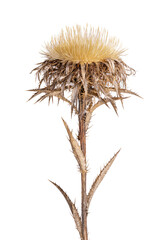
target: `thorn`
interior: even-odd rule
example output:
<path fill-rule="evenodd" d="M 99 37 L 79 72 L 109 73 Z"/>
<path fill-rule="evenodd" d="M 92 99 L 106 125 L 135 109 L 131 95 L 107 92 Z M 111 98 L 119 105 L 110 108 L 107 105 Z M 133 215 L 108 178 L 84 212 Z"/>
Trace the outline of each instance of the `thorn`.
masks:
<path fill-rule="evenodd" d="M 53 184 L 53 182 L 52 181 L 48 179 L 49 182 Z"/>

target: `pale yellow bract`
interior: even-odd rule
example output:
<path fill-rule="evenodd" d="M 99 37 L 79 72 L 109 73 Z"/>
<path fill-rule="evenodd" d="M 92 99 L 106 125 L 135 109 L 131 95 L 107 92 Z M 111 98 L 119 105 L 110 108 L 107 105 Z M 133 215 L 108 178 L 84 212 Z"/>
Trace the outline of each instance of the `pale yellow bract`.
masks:
<path fill-rule="evenodd" d="M 55 59 L 77 63 L 85 63 L 100 62 L 106 59 L 110 59 L 119 60 L 120 57 L 125 50 L 120 47 L 119 41 L 115 37 L 109 38 L 108 33 L 104 30 L 96 29 L 87 25 L 83 28 L 78 25 L 75 27 L 66 27 L 66 29 L 61 31 L 61 33 L 56 37 L 52 38 L 50 42 L 46 44 L 46 50 L 42 53 L 50 59 L 54 60 Z"/>

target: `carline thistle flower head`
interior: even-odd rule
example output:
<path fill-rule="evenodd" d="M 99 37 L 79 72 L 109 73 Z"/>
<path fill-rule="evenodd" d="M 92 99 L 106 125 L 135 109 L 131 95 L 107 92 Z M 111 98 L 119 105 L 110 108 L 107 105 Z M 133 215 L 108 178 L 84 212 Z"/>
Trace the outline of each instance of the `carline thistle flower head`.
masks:
<path fill-rule="evenodd" d="M 39 82 L 38 88 L 30 90 L 35 92 L 30 99 L 38 95 L 43 94 L 37 101 L 41 101 L 48 97 L 49 102 L 55 96 L 59 100 L 63 100 L 67 102 L 71 105 L 71 114 L 74 110 L 78 114 L 79 98 L 79 94 L 83 95 L 86 105 L 86 111 L 90 109 L 93 104 L 98 103 L 108 105 L 110 103 L 117 114 L 116 100 L 120 100 L 123 105 L 124 93 L 138 95 L 127 89 L 126 80 L 128 76 L 135 74 L 135 70 L 128 66 L 122 61 L 121 57 L 125 50 L 120 47 L 119 41 L 115 38 L 109 38 L 108 34 L 105 30 L 95 29 L 87 25 L 83 28 L 77 25 L 76 27 L 66 27 L 65 32 L 63 29 L 57 37 L 52 38 L 50 42 L 46 44 L 45 50 L 41 53 L 47 58 L 31 71 L 36 71 L 36 76 Z M 64 96 L 66 92 L 71 93 L 69 97 Z"/>

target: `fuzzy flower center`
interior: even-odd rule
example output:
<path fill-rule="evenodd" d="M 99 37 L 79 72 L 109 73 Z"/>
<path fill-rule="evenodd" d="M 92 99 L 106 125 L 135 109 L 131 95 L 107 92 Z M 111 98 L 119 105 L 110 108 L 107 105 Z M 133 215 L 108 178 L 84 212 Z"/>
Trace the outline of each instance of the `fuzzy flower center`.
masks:
<path fill-rule="evenodd" d="M 106 59 L 113 59 L 118 60 L 122 54 L 125 50 L 120 47 L 119 41 L 115 38 L 109 38 L 108 33 L 104 30 L 100 30 L 99 28 L 95 29 L 87 25 L 83 28 L 78 25 L 75 27 L 66 27 L 65 32 L 63 29 L 57 37 L 52 38 L 50 42 L 46 44 L 46 49 L 43 53 L 46 57 L 53 60 L 58 59 L 64 61 L 68 61 L 76 63 L 85 63 L 100 62 Z"/>

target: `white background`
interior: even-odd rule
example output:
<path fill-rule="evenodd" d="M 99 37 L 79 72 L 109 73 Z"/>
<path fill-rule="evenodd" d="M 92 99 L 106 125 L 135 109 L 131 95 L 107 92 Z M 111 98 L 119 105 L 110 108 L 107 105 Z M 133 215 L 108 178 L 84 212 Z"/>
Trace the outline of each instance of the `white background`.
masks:
<path fill-rule="evenodd" d="M 72 155 L 66 132 L 61 119 L 61 115 L 66 120 L 70 127 L 76 133 L 78 127 L 76 117 L 70 118 L 70 107 L 62 102 L 57 108 L 57 101 L 48 107 L 47 100 L 37 105 L 33 101 L 26 103 L 31 94 L 25 90 L 37 87 L 34 75 L 28 73 L 34 68 L 36 63 L 43 60 L 39 53 L 42 49 L 44 42 L 49 41 L 52 35 L 57 34 L 63 27 L 89 23 L 93 26 L 99 26 L 108 29 L 110 35 L 117 36 L 128 50 L 123 60 L 137 71 L 137 76 L 128 78 L 128 87 L 141 95 L 144 99 L 133 97 L 125 101 L 124 110 L 119 103 L 119 117 L 117 117 L 113 110 L 102 106 L 95 112 L 87 140 L 87 158 L 90 170 L 88 177 L 88 189 L 100 169 L 112 156 L 121 147 L 121 152 L 98 189 L 91 204 L 88 222 L 89 240 L 96 240 L 122 240 L 160 239 L 160 155 L 159 151 L 160 133 L 159 97 L 160 79 L 159 68 L 160 60 L 159 1 L 136 0 L 132 1 L 124 0 L 75 1 L 71 0 L 51 1 L 30 1 L 6 1 L 1 1 L 0 12 L 1 33 L 0 42 L 0 65 L 1 69 L 0 76 L 1 85 L 0 98 L 0 129 L 1 146 L 0 155 L 0 240 L 63 240 L 79 239 L 78 233 L 76 229 L 68 207 L 63 197 L 47 179 L 51 179 L 61 185 L 73 201 L 76 199 L 76 203 L 80 211 L 80 175 L 77 170 L 77 163 Z"/>

